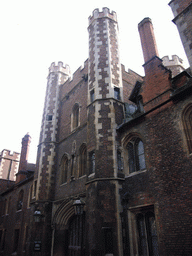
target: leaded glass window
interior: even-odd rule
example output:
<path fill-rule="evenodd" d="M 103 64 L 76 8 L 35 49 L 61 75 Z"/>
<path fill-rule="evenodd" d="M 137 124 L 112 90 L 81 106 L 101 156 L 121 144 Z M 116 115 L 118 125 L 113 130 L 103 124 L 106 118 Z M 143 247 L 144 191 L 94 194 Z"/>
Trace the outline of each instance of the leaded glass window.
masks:
<path fill-rule="evenodd" d="M 146 168 L 145 161 L 144 147 L 143 143 L 140 138 L 134 138 L 127 144 L 128 156 L 128 161 L 129 169 L 129 173 L 133 173 L 134 172 L 143 170 Z"/>
<path fill-rule="evenodd" d="M 155 216 L 153 212 L 148 212 L 144 213 L 140 213 L 137 215 L 137 219 L 138 237 L 139 237 L 138 241 L 138 245 L 139 255 L 142 256 L 159 256 L 158 245 L 157 231 L 156 229 Z"/>

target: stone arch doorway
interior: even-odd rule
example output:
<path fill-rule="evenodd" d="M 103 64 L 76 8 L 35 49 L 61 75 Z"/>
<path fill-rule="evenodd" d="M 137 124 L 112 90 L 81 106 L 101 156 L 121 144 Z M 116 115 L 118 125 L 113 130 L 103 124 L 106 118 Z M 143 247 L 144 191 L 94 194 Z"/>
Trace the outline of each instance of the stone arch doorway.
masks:
<path fill-rule="evenodd" d="M 73 204 L 73 200 L 68 199 L 70 200 L 64 200 L 57 209 L 54 215 L 52 223 L 53 225 L 52 248 L 52 252 L 51 256 L 83 256 L 84 254 L 84 244 L 85 238 L 84 240 L 85 228 L 85 214 L 81 215 L 82 216 L 76 215 L 75 216 L 75 212 Z"/>

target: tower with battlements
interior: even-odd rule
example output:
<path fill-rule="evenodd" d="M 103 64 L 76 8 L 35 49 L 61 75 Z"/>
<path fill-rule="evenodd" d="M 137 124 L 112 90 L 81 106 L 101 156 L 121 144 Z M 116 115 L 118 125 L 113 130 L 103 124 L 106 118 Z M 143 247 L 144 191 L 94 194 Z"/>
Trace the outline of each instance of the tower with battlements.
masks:
<path fill-rule="evenodd" d="M 14 181 L 16 178 L 16 176 L 15 176 L 18 170 L 19 164 L 20 154 L 16 152 L 11 153 L 9 150 L 4 149 L 1 153 L 0 156 L 0 179 L 6 179 Z"/>
<path fill-rule="evenodd" d="M 167 56 L 160 59 L 151 18 L 144 18 L 138 25 L 143 52 L 145 77 L 131 70 L 126 71 L 124 66 L 120 64 L 117 14 L 107 8 L 94 10 L 88 21 L 89 49 L 89 58 L 71 76 L 69 66 L 60 62 L 51 64 L 47 79 L 47 87 L 38 150 L 35 174 L 32 170 L 26 172 L 28 151 L 31 138 L 27 133 L 23 139 L 20 164 L 16 182 L 7 182 L 12 185 L 7 187 L 2 176 L 2 169 L 0 164 L 0 176 L 3 186 L 0 196 L 0 255 L 59 256 L 107 256 L 164 255 L 175 256 L 192 255 L 191 237 L 192 229 L 191 225 L 192 143 L 192 78 L 188 69 L 184 69 L 181 59 L 174 54 L 171 59 Z M 189 11 L 191 7 L 191 0 L 172 0 L 170 4 L 176 14 L 174 20 L 187 42 L 187 53 L 190 61 L 190 22 Z M 11 158 L 10 152 L 4 151 L 0 157 L 0 163 Z M 12 173 L 10 164 L 5 174 Z"/>
<path fill-rule="evenodd" d="M 89 44 L 88 97 L 88 109 L 87 146 L 89 162 L 88 163 L 88 181 L 86 185 L 87 203 L 87 225 L 89 252 L 92 255 L 102 255 L 102 251 L 116 255 L 120 255 L 118 244 L 120 244 L 120 230 L 118 206 L 119 202 L 118 190 L 121 185 L 121 177 L 118 171 L 117 156 L 118 144 L 116 130 L 117 125 L 121 123 L 123 119 L 123 95 L 121 67 L 119 55 L 118 38 L 118 30 L 117 17 L 115 12 L 110 12 L 108 8 L 103 8 L 102 13 L 97 9 L 93 11 L 93 15 L 89 19 L 89 24 L 88 28 L 89 36 Z M 110 246 L 103 248 L 98 244 L 110 244 Z M 104 237 L 105 242 L 101 241 Z"/>
<path fill-rule="evenodd" d="M 191 71 L 192 69 L 192 41 L 191 37 L 192 25 L 192 0 L 171 0 L 169 4 L 173 12 L 174 17 L 173 21 L 176 25 L 179 32 L 179 33 L 184 49 L 190 65 Z"/>
<path fill-rule="evenodd" d="M 55 170 L 56 145 L 57 141 L 58 122 L 59 100 L 60 85 L 64 83 L 68 79 L 70 75 L 70 70 L 69 66 L 63 66 L 63 62 L 59 62 L 57 66 L 55 63 L 52 63 L 49 69 L 49 74 L 47 80 L 47 85 L 43 116 L 42 120 L 38 150 L 37 167 L 38 171 L 37 194 L 37 200 L 50 200 L 53 196 L 53 190 Z"/>

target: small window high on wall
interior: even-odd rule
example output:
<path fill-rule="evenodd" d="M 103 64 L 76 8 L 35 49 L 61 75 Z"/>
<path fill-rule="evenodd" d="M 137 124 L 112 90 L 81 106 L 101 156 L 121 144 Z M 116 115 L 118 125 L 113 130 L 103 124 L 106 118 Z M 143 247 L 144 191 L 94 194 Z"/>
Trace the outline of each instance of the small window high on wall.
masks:
<path fill-rule="evenodd" d="M 120 88 L 116 87 L 114 87 L 114 98 L 118 100 L 120 100 Z"/>
<path fill-rule="evenodd" d="M 92 150 L 89 154 L 89 174 L 95 173 L 95 152 L 93 151 Z"/>
<path fill-rule="evenodd" d="M 78 127 L 79 125 L 79 105 L 76 103 L 73 108 L 72 115 L 72 129 L 74 129 Z"/>
<path fill-rule="evenodd" d="M 131 173 L 144 170 L 146 168 L 145 161 L 144 146 L 142 140 L 139 138 L 133 138 L 128 142 L 127 146 L 128 154 L 128 159 L 129 173 Z"/>

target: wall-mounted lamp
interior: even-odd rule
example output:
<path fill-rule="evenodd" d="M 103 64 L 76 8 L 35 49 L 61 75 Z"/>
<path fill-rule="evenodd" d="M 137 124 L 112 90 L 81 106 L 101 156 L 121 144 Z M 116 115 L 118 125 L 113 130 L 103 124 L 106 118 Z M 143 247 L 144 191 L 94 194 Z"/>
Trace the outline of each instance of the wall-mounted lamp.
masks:
<path fill-rule="evenodd" d="M 85 202 L 84 202 L 79 198 L 74 201 L 73 205 L 75 209 L 75 214 L 78 215 L 82 215 L 83 214 Z"/>
<path fill-rule="evenodd" d="M 43 216 L 40 210 L 37 210 L 35 211 L 33 217 L 34 215 L 34 220 L 36 223 L 41 222 L 41 220 Z"/>

